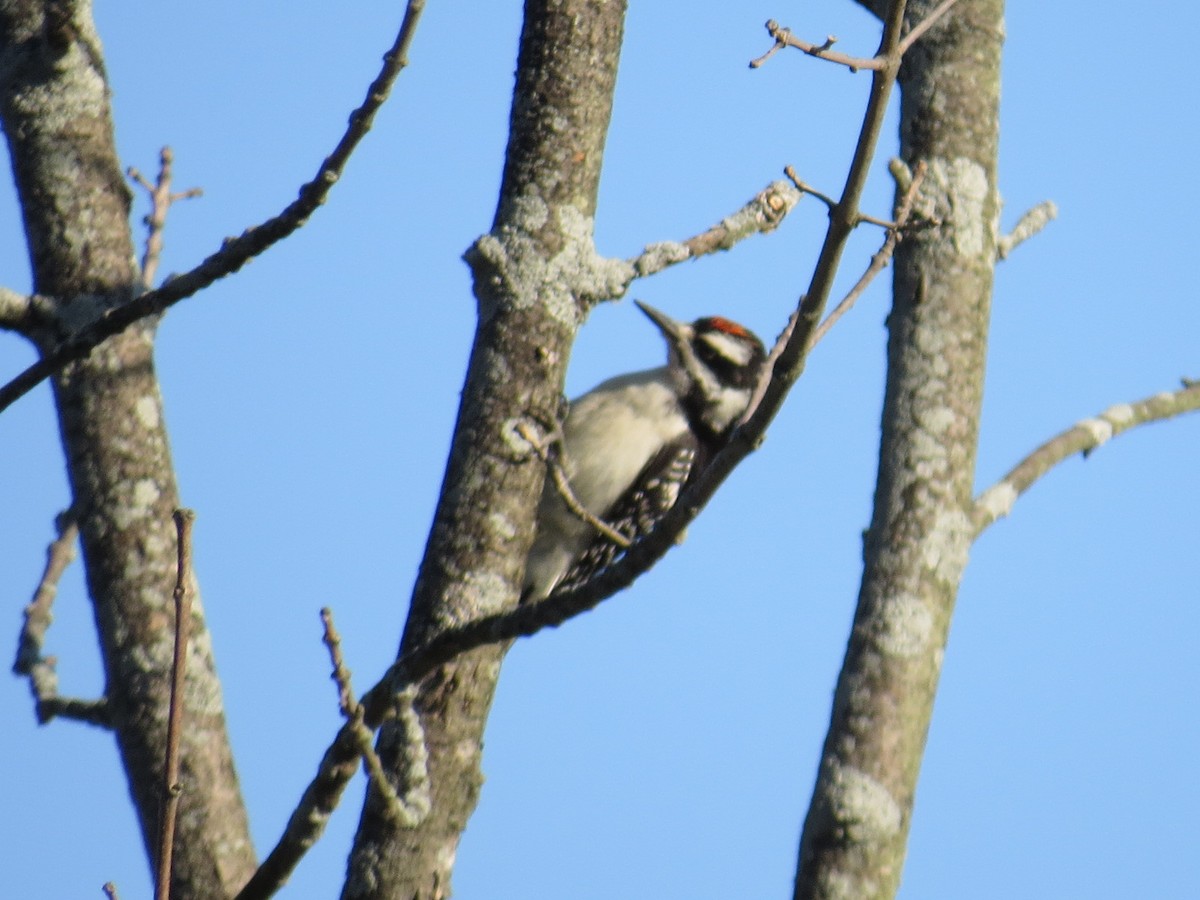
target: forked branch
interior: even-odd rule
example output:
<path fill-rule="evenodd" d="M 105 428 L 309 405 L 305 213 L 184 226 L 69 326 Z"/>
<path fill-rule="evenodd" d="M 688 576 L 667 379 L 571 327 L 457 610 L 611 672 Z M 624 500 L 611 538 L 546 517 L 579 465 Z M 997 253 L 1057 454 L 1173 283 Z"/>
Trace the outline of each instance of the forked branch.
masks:
<path fill-rule="evenodd" d="M 334 625 L 331 610 L 327 607 L 320 610 L 324 631 L 323 640 L 329 652 L 333 669 L 331 676 L 337 685 L 339 693 L 339 707 L 353 735 L 365 768 L 374 787 L 384 799 L 386 808 L 395 821 L 407 827 L 414 827 L 428 815 L 431 803 L 427 767 L 428 754 L 419 717 L 413 705 L 415 691 L 402 692 L 397 716 L 404 722 L 406 738 L 410 744 L 405 756 L 410 765 L 407 774 L 408 784 L 405 797 L 400 796 L 388 777 L 374 745 L 373 730 L 365 725 L 365 708 L 355 697 L 351 685 L 351 676 L 341 652 L 341 639 Z"/>
<path fill-rule="evenodd" d="M 163 236 L 167 215 L 172 205 L 179 201 L 201 196 L 203 192 L 199 187 L 176 193 L 171 192 L 173 153 L 170 147 L 163 147 L 160 153 L 160 166 L 156 181 L 152 184 L 137 168 L 131 167 L 127 170 L 127 176 L 147 193 L 152 208 L 143 220 L 147 228 L 147 237 L 141 267 L 141 285 L 143 290 L 152 290 L 163 246 Z"/>
<path fill-rule="evenodd" d="M 768 20 L 765 26 L 768 33 L 776 42 L 766 53 L 750 62 L 751 68 L 759 68 L 779 50 L 785 48 L 794 48 L 814 57 L 845 66 L 852 72 L 863 70 L 881 71 L 890 63 L 882 52 L 871 58 L 855 57 L 831 49 L 838 39 L 832 34 L 819 44 L 796 37 L 788 28 L 781 26 L 774 20 Z M 895 47 L 895 55 L 901 56 L 958 1 L 944 0 L 928 16 L 905 34 Z"/>

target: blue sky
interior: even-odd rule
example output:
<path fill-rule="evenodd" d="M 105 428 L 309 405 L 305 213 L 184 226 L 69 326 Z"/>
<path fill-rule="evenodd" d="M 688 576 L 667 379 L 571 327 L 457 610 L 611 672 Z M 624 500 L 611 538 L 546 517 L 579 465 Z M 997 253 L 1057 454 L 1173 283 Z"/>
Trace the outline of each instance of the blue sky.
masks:
<path fill-rule="evenodd" d="M 157 357 L 184 502 L 197 509 L 196 559 L 257 844 L 269 849 L 339 720 L 316 610 L 331 605 L 360 690 L 393 658 L 440 482 L 475 312 L 462 252 L 491 222 L 501 170 L 520 4 L 449 5 L 431 1 L 395 95 L 324 208 L 292 239 L 166 316 Z M 886 276 L 820 347 L 763 447 L 735 474 L 676 551 L 635 586 L 583 619 L 513 647 L 486 737 L 483 798 L 461 844 L 455 894 L 460 898 L 785 897 L 860 577 L 860 539 L 874 486 L 887 306 Z M 1056 470 L 975 545 L 961 592 L 920 784 L 901 898 L 1189 897 L 1200 877 L 1200 730 L 1196 723 L 1200 416 L 1139 430 Z M 1200 377 L 1200 310 L 1194 285 L 1195 125 L 1191 59 L 1200 13 L 1188 5 L 1148 3 L 1132 26 L 1124 6 L 1102 1 L 1081 15 L 1059 5 L 1013 4 L 1004 65 L 1001 177 L 1005 228 L 1041 199 L 1057 201 L 1061 218 L 999 266 L 977 482 L 982 490 L 1046 437 L 1113 404 L 1176 387 L 1181 376 Z M 123 160 L 152 173 L 160 145 L 175 148 L 177 187 L 202 186 L 206 196 L 173 209 L 161 273 L 186 270 L 231 235 L 281 209 L 336 141 L 395 33 L 399 3 L 219 3 L 99 8 Z M 873 22 L 851 2 L 731 5 L 703 0 L 682 13 L 654 3 L 631 9 L 595 231 L 600 252 L 627 258 L 652 241 L 689 237 L 734 210 L 791 163 L 811 185 L 839 190 L 866 96 L 868 78 L 788 52 L 754 72 L 745 63 L 770 45 L 761 24 L 770 17 L 813 39 L 836 33 L 844 51 L 870 53 L 878 38 Z M 13 896 L 96 896 L 109 879 L 129 898 L 150 895 L 147 867 L 110 736 L 70 722 L 36 728 L 25 684 L 10 678 L 0 691 L 0 762 L 9 773 L 6 883 Z M 826 217 L 808 199 L 775 234 L 636 284 L 630 293 L 682 318 L 721 312 L 773 338 L 807 282 Z M 9 475 L 0 481 L 0 588 L 14 639 L 66 489 L 49 392 L 43 388 L 0 416 L 0 449 Z M 567 391 L 576 395 L 612 373 L 658 364 L 662 341 L 627 301 L 596 310 L 576 345 Z M 64 580 L 47 649 L 57 655 L 63 693 L 94 696 L 102 678 L 78 565 Z M 357 817 L 360 783 L 281 897 L 334 896 Z M 10 185 L 0 186 L 0 269 L 5 286 L 28 289 L 28 265 Z M 883 164 L 895 145 L 893 117 L 865 208 L 887 216 L 892 191 Z M 881 235 L 861 228 L 845 257 L 843 291 L 864 268 Z M 34 358 L 22 341 L 0 335 L 0 374 L 7 378 Z"/>

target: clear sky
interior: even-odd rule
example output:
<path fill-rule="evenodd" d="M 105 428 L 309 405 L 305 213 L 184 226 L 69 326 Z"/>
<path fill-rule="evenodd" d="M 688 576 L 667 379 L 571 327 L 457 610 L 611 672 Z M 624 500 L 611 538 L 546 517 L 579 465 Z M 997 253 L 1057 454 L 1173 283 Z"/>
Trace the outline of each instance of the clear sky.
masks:
<path fill-rule="evenodd" d="M 394 654 L 437 493 L 472 331 L 474 305 L 462 252 L 491 222 L 503 158 L 520 4 L 430 4 L 395 95 L 324 208 L 292 239 L 168 315 L 159 334 L 159 368 L 184 502 L 196 509 L 197 567 L 224 685 L 233 739 L 260 853 L 271 847 L 339 721 L 317 610 L 332 605 L 358 689 L 369 686 Z M 460 847 L 457 898 L 778 898 L 786 895 L 860 577 L 860 541 L 874 484 L 888 293 L 886 276 L 819 348 L 760 452 L 747 461 L 668 558 L 631 589 L 584 618 L 512 648 L 486 736 L 483 798 Z M 977 543 L 962 587 L 919 789 L 902 898 L 1190 898 L 1200 880 L 1198 476 L 1199 416 L 1136 431 L 1053 472 Z M 1194 44 L 1200 9 L 1188 4 L 1102 2 L 1081 12 L 1065 4 L 1013 4 L 1004 65 L 1001 177 L 1006 230 L 1029 205 L 1053 198 L 1062 216 L 998 268 L 978 479 L 982 490 L 1041 441 L 1082 418 L 1200 376 Z M 152 173 L 162 144 L 175 148 L 177 187 L 203 186 L 206 196 L 173 209 L 161 272 L 181 271 L 288 202 L 335 142 L 395 34 L 401 3 L 99 4 L 123 161 Z M 868 78 L 789 52 L 753 72 L 745 64 L 770 46 L 761 24 L 770 17 L 815 40 L 836 33 L 845 52 L 870 54 L 878 38 L 873 21 L 848 0 L 776 5 L 699 0 L 687 6 L 632 4 L 599 205 L 598 250 L 627 258 L 652 241 L 690 237 L 738 207 L 791 163 L 810 184 L 840 190 L 866 95 Z M 111 736 L 71 722 L 36 728 L 25 682 L 9 678 L 0 690 L 6 895 L 95 898 L 110 879 L 127 899 L 150 896 L 147 868 Z M 808 280 L 826 216 L 810 198 L 772 235 L 636 284 L 630 293 L 683 319 L 720 312 L 773 339 Z M 11 648 L 66 491 L 56 426 L 45 387 L 0 416 L 0 585 Z M 579 337 L 567 388 L 575 395 L 615 372 L 659 364 L 662 342 L 628 301 L 598 309 Z M 94 696 L 103 685 L 78 563 L 64 580 L 49 641 L 66 695 Z M 359 781 L 282 897 L 335 897 L 362 795 Z M 11 185 L 0 185 L 0 280 L 27 290 L 28 267 Z M 893 117 L 865 206 L 889 214 Z M 861 228 L 845 257 L 842 290 L 858 276 L 882 236 Z M 0 335 L 0 377 L 7 378 L 34 358 L 20 339 Z"/>

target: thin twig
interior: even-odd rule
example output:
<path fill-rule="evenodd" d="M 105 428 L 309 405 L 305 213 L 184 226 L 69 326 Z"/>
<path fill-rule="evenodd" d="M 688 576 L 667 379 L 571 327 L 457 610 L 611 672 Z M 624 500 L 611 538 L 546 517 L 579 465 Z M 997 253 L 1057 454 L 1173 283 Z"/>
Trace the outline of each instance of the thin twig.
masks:
<path fill-rule="evenodd" d="M 854 304 L 874 278 L 886 267 L 907 224 L 917 192 L 926 172 L 926 164 L 922 162 L 917 165 L 917 172 L 906 179 L 902 195 L 896 207 L 896 220 L 888 225 L 888 233 L 882 246 L 873 256 L 867 269 L 848 293 L 813 332 L 809 346 L 810 351 Z M 776 364 L 789 343 L 799 317 L 799 308 L 791 315 L 768 355 L 763 368 L 763 374 L 738 425 L 744 424 L 751 418 L 765 394 L 773 376 Z M 790 165 L 784 171 L 800 191 L 814 194 L 832 209 L 836 203 L 811 189 L 796 177 Z"/>
<path fill-rule="evenodd" d="M 331 608 L 323 607 L 320 611 L 323 628 L 323 640 L 328 650 L 333 669 L 331 675 L 338 688 L 339 709 L 343 716 L 348 719 L 353 715 L 357 702 L 354 698 L 351 685 L 351 675 L 344 663 L 344 659 L 341 649 L 341 638 L 334 625 Z"/>
<path fill-rule="evenodd" d="M 833 209 L 837 202 L 830 196 L 814 188 L 801 180 L 793 167 L 789 165 L 785 167 L 784 172 L 795 187 L 801 192 L 813 196 L 825 204 L 827 208 Z M 868 223 L 887 229 L 893 229 L 897 226 L 895 222 L 878 218 L 859 211 L 856 216 L 855 223 Z"/>
<path fill-rule="evenodd" d="M 407 52 L 425 0 L 410 0 L 394 46 L 385 54 L 382 69 L 369 88 L 364 102 L 350 115 L 349 126 L 330 155 L 321 163 L 315 178 L 300 189 L 298 198 L 277 215 L 233 238 L 227 238 L 220 249 L 187 273 L 167 280 L 165 284 L 111 309 L 67 339 L 0 388 L 0 412 L 68 362 L 84 357 L 98 344 L 142 318 L 159 313 L 224 277 L 237 271 L 251 259 L 300 228 L 324 201 L 332 187 L 338 180 L 350 156 L 370 128 L 376 113 L 386 99 L 395 80 L 407 63 Z"/>
<path fill-rule="evenodd" d="M 1183 389 L 1172 392 L 1163 392 L 1133 403 L 1113 406 L 1097 416 L 1078 423 L 1045 442 L 1022 460 L 999 481 L 981 493 L 975 500 L 972 516 L 976 537 L 993 523 L 1008 515 L 1015 501 L 1036 482 L 1061 462 L 1078 453 L 1087 455 L 1114 437 L 1139 425 L 1165 420 L 1189 412 L 1200 410 L 1200 384 L 1185 381 Z"/>
<path fill-rule="evenodd" d="M 589 525 L 605 538 L 623 549 L 627 549 L 631 542 L 628 538 L 588 510 L 578 499 L 574 493 L 560 459 L 565 450 L 562 444 L 561 434 L 555 435 L 548 441 L 535 434 L 527 422 L 519 422 L 516 430 L 534 450 L 537 456 L 547 467 L 556 489 L 568 510 L 579 519 Z M 558 458 L 548 450 L 547 444 L 557 448 Z"/>
<path fill-rule="evenodd" d="M 846 66 L 852 73 L 863 69 L 879 71 L 884 64 L 880 57 L 868 58 L 854 57 L 831 49 L 836 40 L 833 36 L 827 37 L 825 41 L 819 44 L 796 37 L 788 28 L 781 26 L 774 20 L 768 20 L 765 25 L 767 32 L 775 41 L 774 46 L 763 56 L 751 62 L 751 68 L 758 68 L 779 49 L 786 47 L 792 47 L 812 56 Z"/>
<path fill-rule="evenodd" d="M 790 164 L 783 169 L 785 174 L 796 188 L 800 192 L 811 195 L 822 202 L 827 208 L 832 209 L 836 206 L 837 201 L 830 196 L 809 185 L 800 179 L 794 168 Z"/>
<path fill-rule="evenodd" d="M 145 190 L 150 199 L 151 211 L 142 219 L 148 230 L 141 268 L 141 282 L 143 290 L 152 290 L 163 246 L 163 234 L 169 209 L 175 202 L 201 196 L 203 192 L 201 188 L 192 188 L 183 192 L 171 193 L 173 153 L 170 147 L 164 146 L 160 152 L 160 166 L 156 183 L 150 183 L 137 168 L 131 167 L 127 170 L 128 177 Z"/>
<path fill-rule="evenodd" d="M 178 507 L 173 514 L 177 532 L 177 577 L 173 595 L 175 607 L 175 631 L 163 784 L 163 808 L 160 826 L 155 893 L 155 900 L 170 900 L 175 828 L 178 810 L 183 788 L 180 782 L 182 725 L 184 709 L 184 689 L 193 598 L 192 553 L 191 531 L 196 516 L 193 510 Z"/>
<path fill-rule="evenodd" d="M 374 745 L 373 730 L 364 724 L 365 709 L 355 698 L 351 684 L 351 674 L 345 664 L 341 648 L 341 639 L 334 625 L 332 611 L 326 606 L 319 611 L 323 625 L 323 641 L 328 648 L 333 669 L 331 677 L 338 686 L 340 711 L 351 729 L 365 768 L 372 783 L 383 797 L 386 809 L 398 823 L 410 827 L 420 822 L 429 811 L 429 798 L 424 763 L 427 759 L 423 732 L 417 719 L 416 730 L 419 736 L 420 746 L 410 758 L 418 758 L 421 762 L 420 776 L 414 784 L 416 801 L 411 794 L 407 802 L 400 797 L 388 777 Z M 416 716 L 412 704 L 415 695 L 409 694 L 407 708 L 401 711 Z M 405 728 L 411 728 L 412 722 L 408 721 Z"/>
<path fill-rule="evenodd" d="M 883 245 L 872 257 L 869 265 L 853 287 L 813 332 L 810 348 L 816 345 L 854 304 L 874 279 L 888 264 L 898 244 L 903 238 L 903 230 L 908 224 L 917 193 L 927 171 L 927 164 L 922 160 L 917 165 L 897 206 L 895 222 L 889 229 Z"/>
<path fill-rule="evenodd" d="M 958 0 L 944 0 L 941 4 L 930 12 L 922 21 L 908 31 L 901 39 L 897 46 L 895 51 L 898 56 L 903 56 L 911 47 L 918 40 L 953 7 Z"/>
<path fill-rule="evenodd" d="M 398 821 L 403 821 L 403 804 L 388 778 L 374 745 L 373 732 L 363 724 L 364 712 L 362 705 L 355 699 L 351 684 L 351 674 L 345 664 L 341 649 L 341 639 L 334 625 L 331 608 L 321 608 L 320 614 L 323 625 L 323 641 L 328 649 L 333 669 L 331 676 L 338 687 L 340 711 L 353 730 L 361 758 L 371 780 L 384 798 L 386 807 Z"/>

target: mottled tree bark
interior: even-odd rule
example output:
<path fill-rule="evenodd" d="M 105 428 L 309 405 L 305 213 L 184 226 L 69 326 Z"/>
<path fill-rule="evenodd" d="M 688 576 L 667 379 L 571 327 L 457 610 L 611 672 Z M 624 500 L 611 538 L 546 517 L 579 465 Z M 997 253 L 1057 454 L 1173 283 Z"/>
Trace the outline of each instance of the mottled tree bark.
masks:
<path fill-rule="evenodd" d="M 54 393 L 106 675 L 105 698 L 150 857 L 158 831 L 172 646 L 175 537 L 170 515 L 179 502 L 153 362 L 153 322 L 141 322 L 100 345 L 85 359 L 67 366 L 54 380 Z M 43 352 L 108 307 L 129 298 L 137 276 L 128 218 L 130 197 L 116 156 L 103 62 L 88 2 L 0 2 L 0 109 L 22 207 L 36 291 L 50 300 L 42 315 L 24 331 Z M 193 898 L 225 898 L 250 875 L 255 862 L 225 728 L 221 695 L 201 608 L 197 601 L 187 679 L 181 813 L 178 820 L 174 896 Z"/>
<path fill-rule="evenodd" d="M 911 165 L 922 159 L 929 165 L 918 206 L 940 224 L 907 236 L 896 254 L 893 310 L 889 319 L 888 368 L 880 462 L 873 517 L 866 542 L 864 575 L 851 640 L 841 673 L 817 783 L 801 841 L 795 889 L 796 898 L 885 898 L 896 894 L 904 859 L 917 779 L 955 599 L 974 532 L 970 515 L 994 261 L 996 257 L 998 112 L 1003 3 L 999 0 L 973 0 L 961 3 L 910 50 L 901 68 L 901 155 Z M 920 21 L 935 4 L 929 0 L 909 3 L 908 21 Z"/>
<path fill-rule="evenodd" d="M 545 470 L 516 429 L 521 422 L 540 430 L 556 420 L 571 342 L 591 303 L 623 293 L 627 267 L 597 258 L 592 240 L 595 203 L 623 29 L 624 2 L 530 0 L 526 5 L 503 183 L 493 228 L 468 251 L 478 305 L 478 325 L 442 493 L 413 598 L 401 651 L 415 647 L 442 630 L 515 606 Z M 449 895 L 451 874 L 460 835 L 478 799 L 483 731 L 506 646 L 487 646 L 465 653 L 424 680 L 417 701 L 427 743 L 432 810 L 421 823 L 408 828 L 389 818 L 383 800 L 372 790 L 361 819 L 343 896 L 431 900 Z M 398 726 L 386 725 L 378 741 L 381 756 L 403 792 L 408 748 Z"/>

